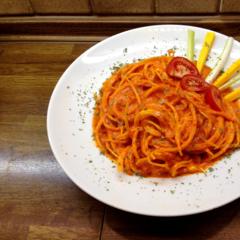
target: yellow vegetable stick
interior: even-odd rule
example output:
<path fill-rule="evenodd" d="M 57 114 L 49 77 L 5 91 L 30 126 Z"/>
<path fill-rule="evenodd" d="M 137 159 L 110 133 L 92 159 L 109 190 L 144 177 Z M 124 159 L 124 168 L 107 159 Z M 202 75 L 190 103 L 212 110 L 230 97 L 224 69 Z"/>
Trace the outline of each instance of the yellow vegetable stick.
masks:
<path fill-rule="evenodd" d="M 240 88 L 234 90 L 233 91 L 225 96 L 224 97 L 225 100 L 228 101 L 233 101 L 239 98 L 240 98 Z"/>
<path fill-rule="evenodd" d="M 208 32 L 205 37 L 203 45 L 200 53 L 199 56 L 197 63 L 197 68 L 199 72 L 200 74 L 204 66 L 208 56 L 210 50 L 212 46 L 215 39 L 215 33 L 213 32 Z"/>
<path fill-rule="evenodd" d="M 237 72 L 239 69 L 240 71 L 240 59 L 236 61 L 223 73 L 213 84 L 214 85 L 217 87 L 219 87 L 229 80 L 229 78 L 231 78 L 233 74 Z"/>

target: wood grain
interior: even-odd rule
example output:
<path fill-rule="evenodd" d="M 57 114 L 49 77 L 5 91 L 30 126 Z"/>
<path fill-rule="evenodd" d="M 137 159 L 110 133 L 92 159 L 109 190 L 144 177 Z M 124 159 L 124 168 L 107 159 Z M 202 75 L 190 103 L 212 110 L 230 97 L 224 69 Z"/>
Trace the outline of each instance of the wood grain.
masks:
<path fill-rule="evenodd" d="M 91 198 L 74 185 L 64 173 L 54 158 L 49 146 L 46 131 L 46 112 L 50 95 L 59 77 L 67 66 L 88 47 L 95 43 L 88 43 L 79 44 L 0 44 L 0 116 L 0 224 L 0 240 L 50 239 L 98 239 L 100 234 L 103 211 L 103 205 Z"/>
<path fill-rule="evenodd" d="M 15 35 L 0 35 L 0 42 L 46 42 L 75 42 L 73 43 L 82 42 L 89 42 L 101 41 L 108 37 L 109 36 L 104 35 L 100 36 L 96 36 L 82 35 L 78 36 L 68 35 L 70 36 L 64 35 L 33 35 L 35 34 L 29 35 L 19 35 L 13 34 Z"/>
<path fill-rule="evenodd" d="M 0 240 L 56 240 L 75 239 L 86 240 L 90 239 L 115 240 L 129 239 L 138 240 L 153 240 L 157 239 L 166 240 L 238 240 L 240 235 L 240 199 L 224 207 L 203 214 L 179 218 L 154 218 L 136 215 L 120 211 L 104 205 L 88 196 L 72 183 L 55 160 L 48 143 L 46 128 L 46 113 L 50 95 L 58 79 L 67 66 L 84 51 L 97 42 L 62 43 L 58 42 L 37 42 L 33 43 L 13 42 L 11 43 L 0 43 L 0 161 Z M 222 26 L 220 31 L 225 32 L 229 31 Z"/>
<path fill-rule="evenodd" d="M 85 229 L 68 227 L 49 227 L 43 226 L 34 225 L 30 226 L 29 232 L 27 240 L 40 240 L 38 239 L 45 240 L 50 240 L 48 239 L 55 240 L 67 239 L 76 240 L 80 240 L 78 239 L 84 240 L 93 239 L 97 239 L 96 235 L 89 236 L 89 232 Z"/>
<path fill-rule="evenodd" d="M 6 42 L 7 36 L 15 36 L 15 40 L 24 41 L 24 35 L 28 41 L 30 40 L 35 41 L 34 36 L 37 36 L 37 40 L 40 41 L 42 36 L 42 40 L 47 40 L 47 37 L 57 40 L 57 36 L 65 36 L 69 39 L 73 38 L 73 41 L 77 41 L 76 37 L 80 36 L 80 40 L 92 38 L 92 40 L 106 37 L 130 29 L 149 25 L 164 24 L 181 24 L 198 26 L 207 28 L 218 31 L 225 34 L 240 38 L 240 15 L 226 15 L 222 16 L 218 15 L 216 16 L 159 16 L 155 17 L 151 16 L 123 16 L 119 17 L 113 16 L 109 16 L 73 17 L 48 17 L 44 16 L 19 18 L 20 17 L 8 17 L 0 18 L 0 33 L 1 31 L 0 41 L 2 37 Z"/>
<path fill-rule="evenodd" d="M 238 0 L 221 0 L 220 12 L 225 13 L 239 13 L 240 11 L 240 1 Z"/>
<path fill-rule="evenodd" d="M 7 16 L 8 15 L 29 15 L 33 14 L 33 10 L 29 1 L 30 0 L 1 0 L 0 3 L 0 16 L 3 15 Z"/>
<path fill-rule="evenodd" d="M 206 14 L 213 13 L 218 13 L 219 9 L 219 4 L 220 0 L 200 0 L 196 1 L 188 0 L 181 1 L 183 0 L 167 0 L 169 1 L 163 0 L 156 0 L 156 13 L 163 14 L 180 14 L 189 13 L 187 14 L 200 13 Z"/>
<path fill-rule="evenodd" d="M 30 0 L 32 4 L 35 13 L 40 14 L 60 14 L 64 15 L 73 14 L 90 14 L 91 10 L 89 0 L 39 0 Z"/>
<path fill-rule="evenodd" d="M 143 0 L 145 1 L 139 0 L 103 0 L 105 1 L 99 0 L 92 0 L 92 7 L 93 13 L 97 14 L 122 15 L 127 15 L 132 14 L 130 15 L 139 14 L 154 14 L 155 10 L 154 1 L 152 0 Z"/>
<path fill-rule="evenodd" d="M 126 213 L 109 207 L 107 207 L 102 235 L 102 240 L 121 240 L 125 239 L 132 240 L 155 240 L 159 239 L 164 240 L 209 240 L 207 239 L 216 240 L 232 240 L 239 239 L 240 233 L 240 199 L 222 208 L 208 212 L 196 215 L 183 217 L 169 218 L 154 218 Z"/>

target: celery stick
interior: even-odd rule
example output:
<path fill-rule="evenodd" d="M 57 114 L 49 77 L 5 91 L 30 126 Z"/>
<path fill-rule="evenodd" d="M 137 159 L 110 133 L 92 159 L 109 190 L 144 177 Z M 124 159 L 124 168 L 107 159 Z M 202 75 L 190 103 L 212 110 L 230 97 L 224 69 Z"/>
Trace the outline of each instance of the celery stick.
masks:
<path fill-rule="evenodd" d="M 195 60 L 194 59 L 194 40 L 195 32 L 191 30 L 188 30 L 188 35 L 187 50 L 187 58 L 191 61 Z"/>
<path fill-rule="evenodd" d="M 209 74 L 206 79 L 206 82 L 211 83 L 213 82 L 220 72 L 224 67 L 224 66 L 227 61 L 232 48 L 233 43 L 233 39 L 231 36 L 225 43 L 224 49 L 223 50 L 215 66 Z"/>

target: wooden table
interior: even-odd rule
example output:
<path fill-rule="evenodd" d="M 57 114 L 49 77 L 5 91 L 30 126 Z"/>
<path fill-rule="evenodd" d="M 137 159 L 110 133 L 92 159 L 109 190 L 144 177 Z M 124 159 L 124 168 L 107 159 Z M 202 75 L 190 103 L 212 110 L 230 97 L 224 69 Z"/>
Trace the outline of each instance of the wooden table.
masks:
<path fill-rule="evenodd" d="M 54 158 L 48 143 L 46 128 L 46 113 L 49 99 L 52 91 L 59 77 L 70 63 L 86 49 L 92 46 L 95 42 L 69 43 L 0 43 L 0 240 L 22 240 L 99 239 L 145 239 L 163 239 L 172 240 L 182 239 L 240 240 L 240 199 L 226 206 L 213 211 L 197 215 L 179 218 L 154 218 L 135 215 L 117 210 L 100 203 L 87 195 L 71 182 Z"/>

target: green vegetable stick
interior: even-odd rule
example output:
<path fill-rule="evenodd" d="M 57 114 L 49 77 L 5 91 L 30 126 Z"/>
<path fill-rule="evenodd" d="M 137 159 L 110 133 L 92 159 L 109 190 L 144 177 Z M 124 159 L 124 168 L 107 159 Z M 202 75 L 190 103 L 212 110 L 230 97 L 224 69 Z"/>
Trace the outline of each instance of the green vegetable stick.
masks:
<path fill-rule="evenodd" d="M 188 35 L 187 50 L 187 58 L 191 61 L 195 60 L 194 59 L 194 42 L 195 32 L 191 30 L 188 30 Z"/>

